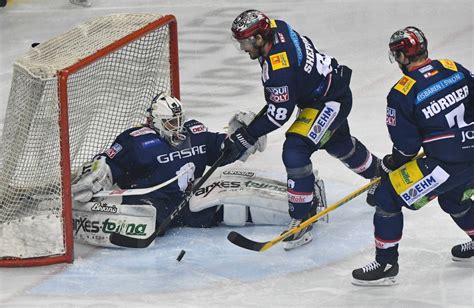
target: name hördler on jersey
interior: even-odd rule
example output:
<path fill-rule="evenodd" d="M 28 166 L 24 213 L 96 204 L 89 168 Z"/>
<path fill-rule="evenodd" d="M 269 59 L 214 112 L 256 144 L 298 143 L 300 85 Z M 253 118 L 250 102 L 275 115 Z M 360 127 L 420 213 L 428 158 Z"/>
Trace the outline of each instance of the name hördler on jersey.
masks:
<path fill-rule="evenodd" d="M 430 118 L 454 104 L 465 98 L 469 95 L 469 90 L 467 85 L 456 90 L 437 100 L 432 101 L 429 105 L 422 109 L 422 111 L 426 119 Z"/>

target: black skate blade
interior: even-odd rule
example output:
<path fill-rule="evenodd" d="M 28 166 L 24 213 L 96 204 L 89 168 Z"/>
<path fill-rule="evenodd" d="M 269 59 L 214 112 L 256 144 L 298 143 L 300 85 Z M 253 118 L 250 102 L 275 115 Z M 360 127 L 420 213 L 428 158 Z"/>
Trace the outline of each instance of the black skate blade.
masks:
<path fill-rule="evenodd" d="M 460 264 L 472 264 L 470 263 L 474 264 L 474 257 L 467 258 L 463 258 L 452 256 L 452 260 Z"/>
<path fill-rule="evenodd" d="M 249 239 L 238 233 L 234 231 L 232 231 L 228 234 L 227 238 L 229 241 L 238 246 L 245 249 L 255 251 L 262 251 L 266 244 L 270 243 L 268 242 L 257 242 Z"/>

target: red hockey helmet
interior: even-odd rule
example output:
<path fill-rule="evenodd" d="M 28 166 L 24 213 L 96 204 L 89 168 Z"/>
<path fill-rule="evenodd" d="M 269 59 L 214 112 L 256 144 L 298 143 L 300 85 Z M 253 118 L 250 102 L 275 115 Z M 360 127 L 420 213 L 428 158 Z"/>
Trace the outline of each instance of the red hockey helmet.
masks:
<path fill-rule="evenodd" d="M 412 26 L 410 26 L 403 29 L 399 30 L 392 34 L 390 39 L 389 46 L 390 50 L 395 58 L 396 52 L 401 52 L 405 54 L 405 56 L 410 57 L 421 55 L 427 51 L 427 47 L 428 43 L 426 38 L 423 32 L 419 29 Z"/>
<path fill-rule="evenodd" d="M 233 22 L 231 27 L 232 33 L 233 38 L 237 40 L 241 40 L 249 38 L 258 34 L 260 34 L 265 37 L 271 30 L 270 23 L 270 19 L 266 15 L 261 12 L 257 10 L 247 10 L 238 15 Z"/>

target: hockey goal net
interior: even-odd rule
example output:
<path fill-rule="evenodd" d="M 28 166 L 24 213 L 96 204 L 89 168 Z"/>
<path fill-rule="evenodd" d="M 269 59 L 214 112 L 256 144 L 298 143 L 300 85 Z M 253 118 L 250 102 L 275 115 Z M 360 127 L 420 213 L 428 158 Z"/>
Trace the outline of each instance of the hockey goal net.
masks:
<path fill-rule="evenodd" d="M 144 121 L 146 111 L 154 95 L 159 91 L 179 96 L 177 29 L 176 19 L 172 15 L 142 14 L 117 14 L 92 19 L 63 34 L 38 45 L 15 62 L 11 87 L 0 148 L 0 266 L 31 266 L 73 261 L 73 229 L 71 203 L 71 179 L 81 166 L 96 154 L 106 149 L 120 132 Z"/>

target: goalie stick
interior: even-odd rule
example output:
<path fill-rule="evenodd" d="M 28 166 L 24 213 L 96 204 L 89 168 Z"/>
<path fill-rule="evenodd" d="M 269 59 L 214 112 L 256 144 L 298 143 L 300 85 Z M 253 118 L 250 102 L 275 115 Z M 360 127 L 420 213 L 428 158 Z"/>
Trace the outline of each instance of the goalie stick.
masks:
<path fill-rule="evenodd" d="M 228 234 L 227 239 L 234 244 L 242 248 L 260 252 L 267 250 L 292 235 L 311 225 L 332 211 L 367 191 L 371 186 L 381 182 L 381 177 L 379 177 L 348 195 L 317 214 L 311 217 L 297 226 L 284 232 L 279 236 L 269 241 L 261 242 L 254 241 L 234 231 L 232 231 Z M 422 151 L 413 159 L 415 160 L 425 155 Z"/>
<path fill-rule="evenodd" d="M 174 177 L 164 182 L 154 186 L 146 188 L 132 189 L 119 189 L 103 191 L 100 191 L 93 195 L 93 197 L 99 197 L 120 196 L 143 195 L 150 193 L 163 187 L 175 181 L 182 175 L 192 168 L 188 166 L 189 167 L 185 168 Z"/>
<path fill-rule="evenodd" d="M 110 242 L 115 245 L 124 247 L 133 248 L 145 248 L 149 246 L 154 240 L 158 236 L 162 234 L 173 220 L 179 213 L 188 203 L 190 196 L 196 192 L 204 183 L 210 176 L 220 165 L 225 158 L 225 154 L 223 153 L 210 168 L 200 179 L 193 187 L 191 192 L 186 194 L 184 198 L 168 217 L 158 226 L 153 234 L 147 238 L 140 239 L 131 237 L 118 233 L 110 233 Z"/>

